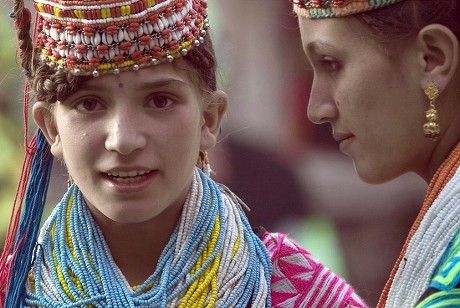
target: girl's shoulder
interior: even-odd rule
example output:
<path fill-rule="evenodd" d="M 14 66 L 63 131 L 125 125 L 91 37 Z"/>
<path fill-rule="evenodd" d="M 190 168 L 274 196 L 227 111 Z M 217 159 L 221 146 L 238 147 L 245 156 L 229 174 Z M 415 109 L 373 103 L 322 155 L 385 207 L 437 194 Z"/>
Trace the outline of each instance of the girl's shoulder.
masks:
<path fill-rule="evenodd" d="M 272 264 L 271 292 L 273 307 L 367 307 L 364 302 L 344 280 L 327 268 L 317 260 L 306 250 L 301 247 L 291 239 L 284 234 L 264 232 L 261 236 L 262 241 L 268 250 Z"/>

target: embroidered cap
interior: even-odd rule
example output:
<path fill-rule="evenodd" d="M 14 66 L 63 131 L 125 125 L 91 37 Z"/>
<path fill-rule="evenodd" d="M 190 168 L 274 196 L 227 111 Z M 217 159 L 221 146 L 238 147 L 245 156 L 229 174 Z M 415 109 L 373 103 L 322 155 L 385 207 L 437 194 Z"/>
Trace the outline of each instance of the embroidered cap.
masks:
<path fill-rule="evenodd" d="M 174 58 L 186 55 L 189 49 L 202 43 L 208 27 L 206 0 L 34 0 L 34 5 L 39 14 L 39 23 L 37 45 L 41 53 L 41 59 L 56 70 L 69 71 L 76 75 L 92 75 L 96 77 L 103 73 L 118 73 L 122 70 L 137 70 L 142 67 L 153 65 L 163 62 L 172 62 Z"/>
<path fill-rule="evenodd" d="M 294 4 L 294 10 L 298 15 L 314 19 L 322 18 L 341 17 L 364 12 L 390 5 L 401 1 L 403 0 L 288 0 Z"/>

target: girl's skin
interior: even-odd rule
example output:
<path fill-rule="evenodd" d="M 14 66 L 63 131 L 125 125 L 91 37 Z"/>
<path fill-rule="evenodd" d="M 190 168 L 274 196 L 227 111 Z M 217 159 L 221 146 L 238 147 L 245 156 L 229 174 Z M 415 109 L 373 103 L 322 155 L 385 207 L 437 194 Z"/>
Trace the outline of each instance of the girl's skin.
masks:
<path fill-rule="evenodd" d="M 80 188 L 95 219 L 103 232 L 114 260 L 131 285 L 142 284 L 154 271 L 159 257 L 175 227 L 191 184 L 192 172 L 196 164 L 199 151 L 207 150 L 214 146 L 227 103 L 226 95 L 220 91 L 205 94 L 194 82 L 190 66 L 182 59 L 176 59 L 173 64 L 165 64 L 117 75 L 111 74 L 91 79 L 66 100 L 52 105 L 38 101 L 33 108 L 33 117 L 51 145 L 52 154 L 65 162 L 71 176 Z"/>
<path fill-rule="evenodd" d="M 459 51 L 458 40 L 450 30 L 440 25 L 429 25 L 422 29 L 416 37 L 411 37 L 402 41 L 378 42 L 368 26 L 354 18 L 343 18 L 315 20 L 299 17 L 299 23 L 304 50 L 314 70 L 314 77 L 308 109 L 308 117 L 315 123 L 330 123 L 333 129 L 333 136 L 342 151 L 353 159 L 358 174 L 365 181 L 371 183 L 385 182 L 407 172 L 415 172 L 428 182 L 452 148 L 459 141 L 460 119 L 459 84 Z M 435 141 L 429 141 L 424 135 L 422 127 L 425 122 L 425 111 L 429 109 L 429 102 L 423 91 L 433 81 L 439 89 L 440 95 L 436 102 L 441 128 L 441 136 Z"/>

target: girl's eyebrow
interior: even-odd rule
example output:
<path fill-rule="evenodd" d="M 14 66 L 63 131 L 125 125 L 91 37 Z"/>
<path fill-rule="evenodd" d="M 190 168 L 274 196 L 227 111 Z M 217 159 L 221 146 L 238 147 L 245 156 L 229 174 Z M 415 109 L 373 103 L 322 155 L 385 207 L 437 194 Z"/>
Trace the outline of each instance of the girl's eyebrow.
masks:
<path fill-rule="evenodd" d="M 185 86 L 186 84 L 187 83 L 182 80 L 174 78 L 169 78 L 165 79 L 149 81 L 142 81 L 137 85 L 142 88 L 151 88 L 149 87 L 156 88 L 174 87 L 181 86 Z"/>
<path fill-rule="evenodd" d="M 181 79 L 171 78 L 165 78 L 167 79 L 149 80 L 141 80 L 135 85 L 141 88 L 168 88 L 173 87 L 184 86 L 188 84 Z M 88 82 L 79 87 L 78 91 L 107 91 L 114 87 L 106 83 L 101 83 L 95 84 Z M 116 83 L 116 88 L 122 88 L 127 86 L 120 82 Z"/>

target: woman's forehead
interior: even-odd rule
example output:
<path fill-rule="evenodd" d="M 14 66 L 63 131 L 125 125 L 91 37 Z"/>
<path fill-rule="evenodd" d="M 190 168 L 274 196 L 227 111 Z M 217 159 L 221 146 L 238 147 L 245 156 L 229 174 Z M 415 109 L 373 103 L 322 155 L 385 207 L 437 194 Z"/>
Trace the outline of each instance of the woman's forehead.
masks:
<path fill-rule="evenodd" d="M 357 45 L 361 47 L 368 45 L 373 47 L 377 46 L 374 33 L 373 33 L 371 28 L 354 17 L 323 19 L 310 19 L 303 17 L 299 17 L 299 23 L 304 51 L 329 50 L 336 50 L 336 51 L 353 48 Z"/>
<path fill-rule="evenodd" d="M 335 46 L 337 47 L 343 45 L 343 42 L 348 40 L 356 34 L 351 27 L 349 19 L 309 19 L 300 16 L 299 21 L 300 29 L 305 48 L 309 46 L 314 47 L 318 45 L 327 46 Z"/>

